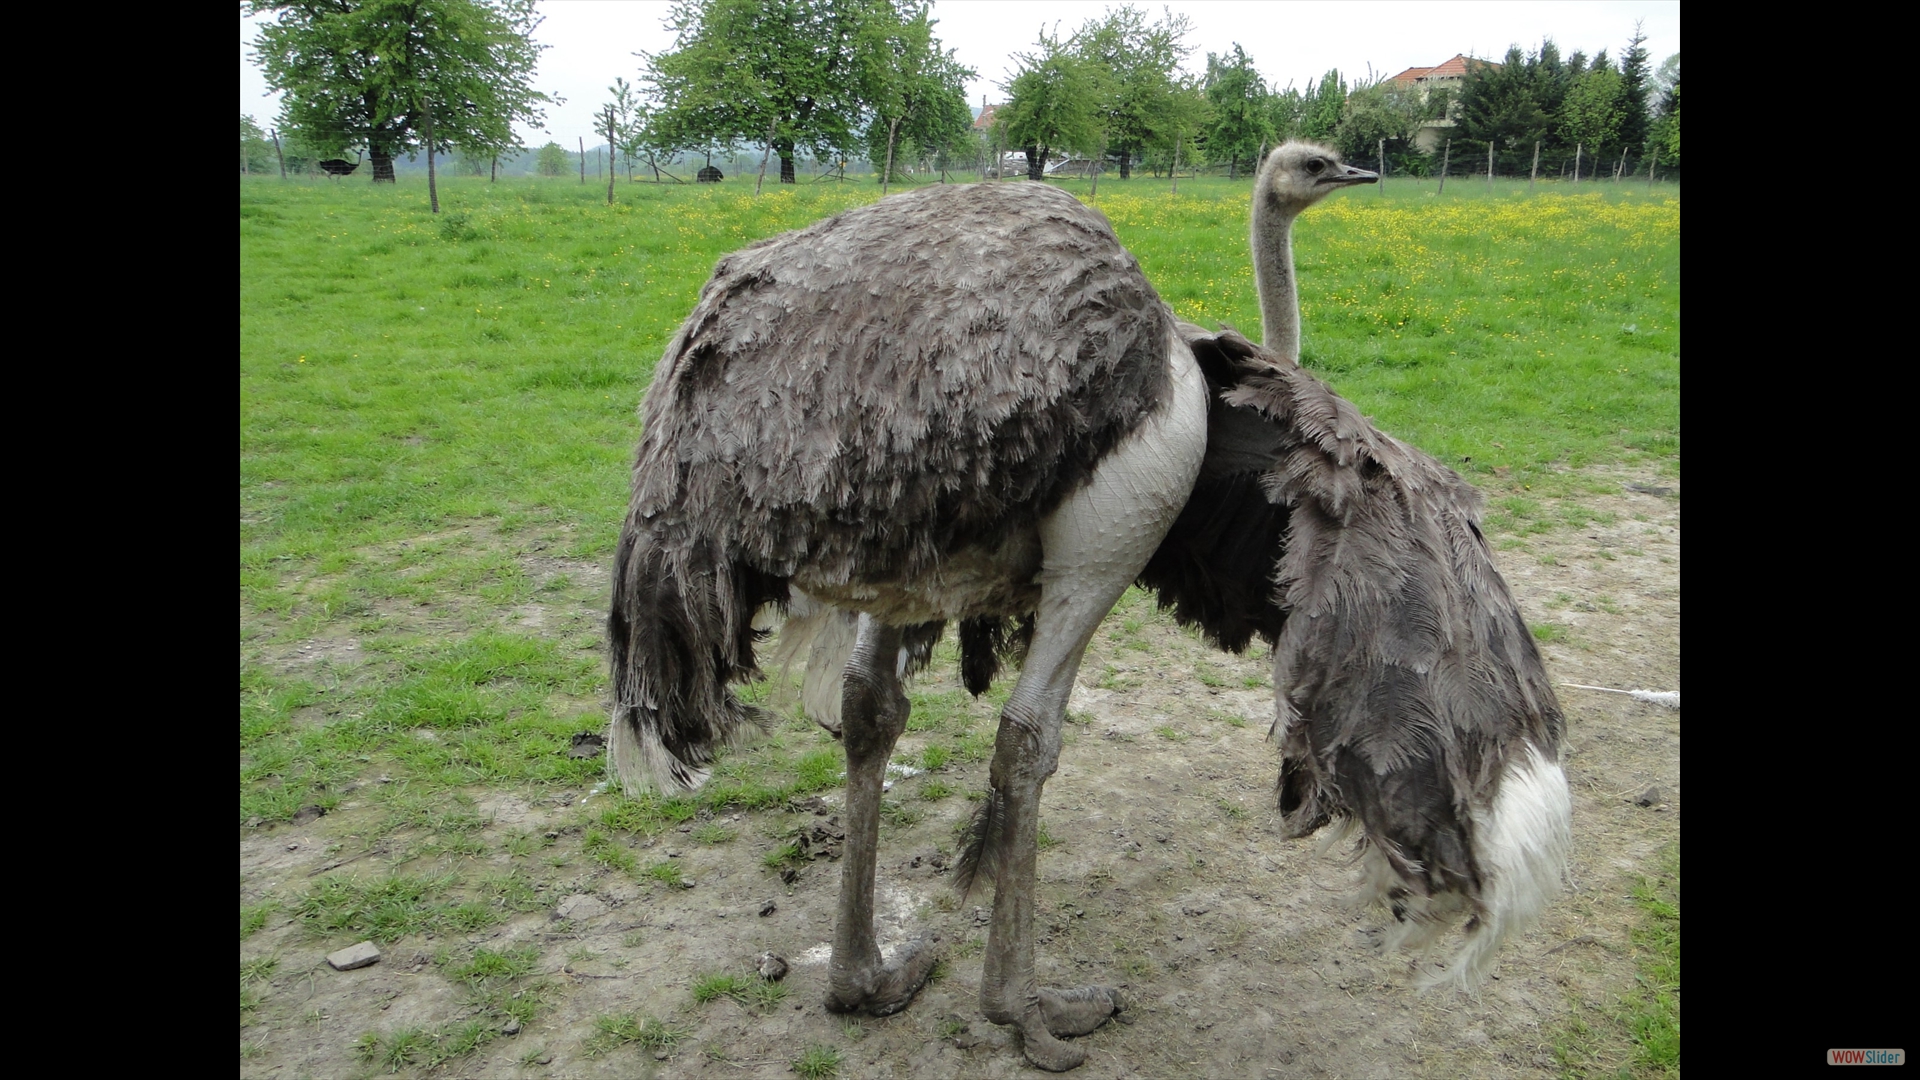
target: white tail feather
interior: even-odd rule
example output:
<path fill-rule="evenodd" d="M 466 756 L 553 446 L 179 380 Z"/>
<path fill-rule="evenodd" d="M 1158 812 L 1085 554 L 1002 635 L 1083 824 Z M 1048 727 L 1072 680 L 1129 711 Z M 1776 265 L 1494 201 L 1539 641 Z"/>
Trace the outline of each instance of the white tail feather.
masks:
<path fill-rule="evenodd" d="M 1384 853 L 1373 843 L 1363 845 L 1363 884 L 1355 900 L 1386 905 L 1399 890 L 1398 915 L 1379 941 L 1384 950 L 1408 953 L 1415 969 L 1414 984 L 1421 989 L 1444 985 L 1470 990 L 1485 979 L 1503 942 L 1531 927 L 1564 882 L 1571 843 L 1571 799 L 1562 767 L 1529 744 L 1522 755 L 1509 763 L 1492 806 L 1474 813 L 1474 855 L 1484 877 L 1480 902 L 1457 892 L 1430 896 L 1411 893 Z M 1450 929 L 1467 916 L 1475 916 L 1458 947 L 1449 955 L 1435 957 Z M 1359 826 L 1352 818 L 1331 829 L 1321 849 L 1350 835 Z"/>
<path fill-rule="evenodd" d="M 1676 691 L 1655 691 L 1640 689 L 1626 690 L 1581 684 L 1564 683 L 1564 686 L 1575 688 L 1627 695 L 1643 702 L 1660 705 L 1675 710 L 1680 709 L 1680 693 Z"/>

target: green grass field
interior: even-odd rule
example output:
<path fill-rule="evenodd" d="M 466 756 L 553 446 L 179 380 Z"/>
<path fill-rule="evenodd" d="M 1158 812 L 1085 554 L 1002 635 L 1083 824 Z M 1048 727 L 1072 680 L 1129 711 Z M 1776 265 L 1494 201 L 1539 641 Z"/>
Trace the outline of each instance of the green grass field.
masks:
<path fill-rule="evenodd" d="M 277 914 L 324 932 L 390 939 L 419 931 L 470 931 L 533 905 L 526 877 L 433 872 L 481 854 L 486 791 L 581 791 L 602 779 L 603 760 L 568 753 L 574 734 L 604 727 L 603 586 L 586 579 L 608 563 L 624 508 L 639 402 L 657 360 L 719 256 L 878 196 L 872 185 L 802 185 L 753 196 L 751 181 L 704 187 L 621 183 L 611 208 L 603 187 L 566 180 L 443 182 L 441 215 L 427 213 L 425 186 L 248 178 L 240 184 L 241 822 L 266 823 L 360 799 L 380 810 L 362 844 L 384 844 L 385 880 L 329 878 L 241 908 L 243 939 Z M 1449 462 L 1490 495 L 1489 527 L 1514 534 L 1580 524 L 1544 515 L 1537 500 L 1606 485 L 1588 465 L 1679 473 L 1679 195 L 1673 186 L 1495 184 L 1454 181 L 1438 196 L 1431 180 L 1344 192 L 1311 211 L 1296 228 L 1306 363 L 1387 430 Z M 1107 178 L 1095 201 L 1181 317 L 1258 334 L 1258 309 L 1246 246 L 1248 181 L 1183 179 L 1176 198 L 1164 180 Z M 714 784 L 693 799 L 597 799 L 573 843 L 588 860 L 641 880 L 664 880 L 676 865 L 643 865 L 621 838 L 678 827 L 703 809 L 764 807 L 839 784 L 839 748 L 809 723 L 789 721 L 760 746 L 721 761 Z M 934 733 L 927 757 L 975 763 L 991 751 L 993 706 L 937 686 L 914 692 L 913 730 Z M 532 868 L 552 835 L 511 838 L 508 851 Z M 401 1062 L 417 1052 L 397 1043 L 368 1049 Z M 725 844 L 733 833 L 709 826 L 697 840 Z"/>

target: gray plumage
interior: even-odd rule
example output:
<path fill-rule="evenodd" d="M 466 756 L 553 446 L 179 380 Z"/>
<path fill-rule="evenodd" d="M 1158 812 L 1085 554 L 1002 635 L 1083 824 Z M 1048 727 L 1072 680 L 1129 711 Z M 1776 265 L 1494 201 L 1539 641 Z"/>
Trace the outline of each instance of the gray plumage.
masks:
<path fill-rule="evenodd" d="M 1562 721 L 1531 640 L 1478 532 L 1479 496 L 1441 464 L 1381 433 L 1286 354 L 1177 322 L 1099 214 L 1054 188 L 1026 184 L 931 187 L 860 208 L 723 258 L 656 370 L 616 558 L 609 630 L 615 697 L 610 759 L 626 787 L 697 788 L 719 748 L 751 731 L 757 717 L 728 687 L 759 675 L 753 617 L 766 605 L 793 609 L 789 630 L 813 632 L 806 707 L 844 742 L 848 759 L 846 845 L 826 1005 L 884 1015 L 907 1005 L 934 966 L 932 944 L 913 941 L 883 961 L 872 932 L 875 852 L 885 765 L 908 715 L 901 677 L 924 664 L 946 621 L 958 620 L 966 687 L 984 691 L 1002 658 L 1025 663 L 1001 716 L 989 786 L 955 878 L 984 873 L 998 884 L 980 993 L 986 1017 L 1021 1028 L 1027 1058 L 1049 1070 L 1075 1067 L 1085 1051 L 1061 1039 L 1093 1030 L 1120 1006 L 1107 988 L 1048 989 L 1035 983 L 1032 936 L 1038 796 L 1058 763 L 1063 713 L 1088 637 L 1135 578 L 1226 648 L 1274 642 L 1283 818 L 1295 836 L 1336 821 L 1361 829 L 1371 882 L 1420 948 L 1455 914 L 1468 917 L 1469 942 L 1443 976 L 1479 973 L 1501 938 L 1531 920 L 1565 864 L 1567 801 L 1559 760 Z M 1325 148 L 1291 143 L 1274 152 L 1256 183 L 1255 247 L 1264 307 L 1286 350 L 1298 346 L 1289 231 L 1294 215 L 1338 186 L 1372 179 Z"/>
<path fill-rule="evenodd" d="M 1430 456 L 1383 433 L 1312 375 L 1231 331 L 1216 334 L 1182 323 L 1181 331 L 1217 391 L 1208 454 L 1192 500 L 1142 575 L 1178 617 L 1232 648 L 1244 647 L 1254 631 L 1273 644 L 1278 736 L 1283 756 L 1279 795 L 1286 835 L 1301 836 L 1338 821 L 1357 825 L 1370 857 L 1384 862 L 1371 884 L 1401 920 L 1440 922 L 1457 913 L 1483 938 L 1463 959 L 1482 964 L 1513 924 L 1493 917 L 1486 831 L 1508 770 L 1536 753 L 1557 771 L 1565 723 L 1534 642 L 1480 532 L 1481 498 L 1461 477 Z M 1538 854 L 1512 886 L 1551 891 L 1565 853 L 1564 821 L 1555 821 Z M 1232 605 L 1261 583 L 1257 625 L 1231 617 Z M 1240 550 L 1252 535 L 1273 546 L 1264 567 Z M 1228 581 L 1206 571 L 1223 565 L 1261 568 Z M 1222 530 L 1221 518 L 1262 521 L 1263 529 Z M 1460 980 L 1476 975 L 1457 966 L 1443 977 Z M 1441 926 L 1412 928 L 1429 937 Z"/>
<path fill-rule="evenodd" d="M 789 580 L 802 572 L 819 593 L 922 579 L 959 551 L 1023 536 L 1165 397 L 1169 313 L 1102 217 L 1062 191 L 1039 185 L 940 186 L 880 201 L 724 257 L 659 364 L 647 399 L 629 510 L 617 553 L 611 639 L 616 705 L 614 762 L 625 780 L 647 774 L 675 789 L 698 786 L 716 749 L 744 733 L 754 718 L 725 687 L 757 676 L 750 619 L 761 604 L 787 602 Z M 905 623 L 1022 614 L 1038 595 L 1028 582 L 1011 582 L 997 595 L 952 597 L 952 604 L 896 613 Z"/>

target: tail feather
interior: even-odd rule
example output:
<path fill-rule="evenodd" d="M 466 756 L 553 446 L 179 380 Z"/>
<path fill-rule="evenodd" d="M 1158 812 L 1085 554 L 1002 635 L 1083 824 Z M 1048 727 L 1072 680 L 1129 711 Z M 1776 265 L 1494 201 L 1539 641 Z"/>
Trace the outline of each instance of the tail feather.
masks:
<path fill-rule="evenodd" d="M 822 603 L 801 592 L 793 593 L 787 619 L 780 628 L 772 664 L 783 669 L 792 666 L 803 654 L 807 657 L 803 675 L 801 698 L 804 714 L 837 738 L 841 735 L 842 677 L 857 638 L 857 614 Z"/>
<path fill-rule="evenodd" d="M 616 553 L 609 631 L 614 700 L 609 758 L 616 779 L 632 794 L 651 786 L 673 793 L 695 790 L 711 776 L 709 766 L 721 747 L 739 742 L 766 723 L 759 710 L 737 700 L 729 685 L 761 676 L 755 658 L 754 614 L 765 604 L 787 604 L 787 581 L 723 556 L 706 541 L 675 541 L 630 515 Z"/>
<path fill-rule="evenodd" d="M 983 873 L 986 880 L 998 882 L 1008 846 L 1006 837 L 1005 798 L 1000 789 L 994 785 L 980 803 L 969 823 L 954 872 L 953 885 L 963 899 L 969 896 Z"/>

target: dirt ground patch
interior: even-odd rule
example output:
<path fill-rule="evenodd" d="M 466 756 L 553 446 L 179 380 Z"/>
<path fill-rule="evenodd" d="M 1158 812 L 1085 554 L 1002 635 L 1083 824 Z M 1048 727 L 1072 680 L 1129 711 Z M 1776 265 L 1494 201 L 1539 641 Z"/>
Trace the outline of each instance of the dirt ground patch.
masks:
<path fill-rule="evenodd" d="M 1130 1004 L 1125 1018 L 1081 1039 L 1091 1056 L 1075 1076 L 1555 1076 L 1554 1037 L 1572 1018 L 1604 1010 L 1634 981 L 1631 887 L 1680 836 L 1679 713 L 1612 694 L 1563 688 L 1575 813 L 1572 885 L 1535 930 L 1506 949 L 1493 980 L 1476 996 L 1408 990 L 1403 962 L 1370 948 L 1380 914 L 1343 907 L 1351 870 L 1310 843 L 1279 840 L 1273 794 L 1278 750 L 1265 739 L 1274 710 L 1265 655 L 1228 656 L 1209 649 L 1132 595 L 1095 636 L 1071 704 L 1068 742 L 1043 804 L 1038 966 L 1043 983 L 1118 985 Z M 337 973 L 323 957 L 354 939 L 309 935 L 280 905 L 356 855 L 371 865 L 417 836 L 387 840 L 377 853 L 354 846 L 378 810 L 351 798 L 320 820 L 241 831 L 241 906 L 270 912 L 241 945 L 242 964 L 277 961 L 243 990 L 241 1075 L 278 1078 L 402 1074 L 502 1077 L 793 1076 L 792 1062 L 812 1045 L 839 1050 L 841 1077 L 1034 1075 L 1011 1032 L 980 1019 L 976 1003 L 990 886 L 962 903 L 948 885 L 955 826 L 973 809 L 963 793 L 986 788 L 986 761 L 958 761 L 896 782 L 887 798 L 902 809 L 882 830 L 877 911 L 883 949 L 927 928 L 944 937 L 947 971 L 898 1017 L 846 1021 L 821 1007 L 839 867 L 831 857 L 805 862 L 789 884 L 764 859 L 798 829 L 833 833 L 839 791 L 806 806 L 722 814 L 631 844 L 640 866 L 672 858 L 691 888 L 611 869 L 577 854 L 593 798 L 586 792 L 476 792 L 477 845 L 437 857 L 467 876 L 523 874 L 532 898 L 513 919 L 480 932 L 405 936 L 372 967 Z M 1555 682 L 1679 690 L 1679 498 L 1626 490 L 1576 498 L 1587 524 L 1497 538 L 1497 559 L 1543 645 Z M 514 1034 L 448 968 L 480 948 L 538 955 L 519 987 L 540 1005 Z M 747 976 L 764 950 L 791 961 L 785 1000 L 693 1002 L 693 980 L 714 972 Z M 433 1067 L 431 1052 L 385 1057 L 359 1050 L 416 1029 L 444 1048 L 461 1025 L 491 1025 L 470 1049 Z M 619 1042 L 600 1033 L 606 1017 L 663 1020 L 679 1039 Z M 585 625 L 597 611 L 559 611 L 545 598 L 513 613 L 524 627 Z M 604 588 L 604 570 L 529 556 L 529 575 L 563 573 Z M 352 662 L 344 643 L 289 652 L 287 663 Z M 915 761 L 925 738 L 909 731 L 895 759 Z M 1678 482 L 1624 473 L 1610 479 L 1676 487 Z M 917 685 L 958 684 L 951 671 L 933 671 Z"/>

